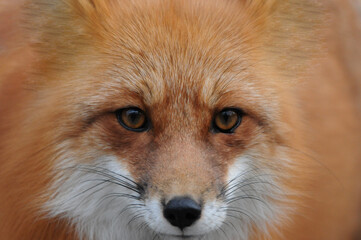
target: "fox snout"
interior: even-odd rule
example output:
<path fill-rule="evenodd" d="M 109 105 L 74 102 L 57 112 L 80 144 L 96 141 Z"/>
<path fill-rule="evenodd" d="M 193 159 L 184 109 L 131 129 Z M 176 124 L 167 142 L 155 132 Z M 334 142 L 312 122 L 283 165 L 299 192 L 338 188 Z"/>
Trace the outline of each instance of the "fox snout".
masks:
<path fill-rule="evenodd" d="M 150 197 L 157 195 L 167 204 L 171 199 L 187 196 L 199 202 L 209 198 L 213 198 L 218 194 L 223 184 L 222 182 L 226 169 L 217 161 L 217 157 L 209 151 L 207 151 L 207 146 L 203 143 L 187 138 L 182 137 L 181 140 L 170 140 L 166 142 L 155 151 L 150 158 L 152 162 L 143 174 L 143 179 L 146 178 L 148 185 L 148 193 Z M 174 139 L 180 139 L 178 137 Z"/>
<path fill-rule="evenodd" d="M 219 206 L 222 202 L 219 196 L 223 185 L 223 181 L 225 172 L 221 164 L 217 164 L 215 156 L 206 150 L 206 145 L 188 138 L 182 137 L 177 137 L 176 140 L 169 140 L 164 145 L 159 147 L 153 154 L 151 167 L 145 171 L 141 178 L 146 178 L 147 186 L 145 192 L 145 208 L 147 208 L 145 219 L 149 226 L 156 231 L 168 235 L 200 235 L 210 230 L 204 227 L 210 219 L 217 215 L 217 220 L 213 221 L 218 228 L 222 223 L 224 218 L 224 213 L 220 212 L 216 213 L 218 210 L 217 203 Z"/>

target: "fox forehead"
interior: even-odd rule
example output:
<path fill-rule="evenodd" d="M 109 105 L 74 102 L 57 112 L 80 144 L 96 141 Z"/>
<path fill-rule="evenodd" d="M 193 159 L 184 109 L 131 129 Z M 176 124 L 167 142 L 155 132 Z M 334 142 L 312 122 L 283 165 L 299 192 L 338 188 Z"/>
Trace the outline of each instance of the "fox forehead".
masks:
<path fill-rule="evenodd" d="M 229 106 L 240 107 L 239 104 L 245 102 L 258 108 L 269 105 L 270 99 L 260 103 L 267 95 L 271 95 L 268 79 L 262 79 L 261 75 L 252 70 L 258 61 L 256 41 L 252 41 L 248 29 L 253 25 L 249 19 L 241 16 L 247 15 L 237 3 L 218 3 L 217 7 L 233 9 L 228 16 L 220 20 L 217 9 L 202 2 L 191 7 L 186 4 L 177 4 L 173 1 L 162 4 L 152 1 L 148 5 L 139 11 L 137 4 L 123 4 L 126 6 L 118 6 L 119 12 L 106 19 L 106 26 L 96 32 L 101 32 L 96 48 L 102 53 L 96 57 L 101 58 L 106 74 L 99 77 L 93 78 L 91 85 L 100 86 L 108 92 L 123 98 L 128 97 L 130 102 L 140 105 L 153 106 L 159 104 L 170 103 L 177 104 L 192 103 L 211 109 Z M 269 106 L 259 111 L 267 113 Z M 197 11 L 199 7 L 203 11 Z"/>
<path fill-rule="evenodd" d="M 86 1 L 68 1 L 73 8 L 74 13 L 82 18 L 70 23 L 71 27 L 53 26 L 48 22 L 40 24 L 46 32 L 40 38 L 40 42 L 50 42 L 46 39 L 57 27 L 60 42 L 63 36 L 73 32 L 76 42 L 65 39 L 51 48 L 51 44 L 37 44 L 42 51 L 58 52 L 58 59 L 42 58 L 41 69 L 47 69 L 47 79 L 59 79 L 62 83 L 54 83 L 54 88 L 58 88 L 59 84 L 72 89 L 77 87 L 79 111 L 89 110 L 98 113 L 130 106 L 152 109 L 156 107 L 185 112 L 193 105 L 195 109 L 219 110 L 225 107 L 237 107 L 255 115 L 259 114 L 263 118 L 272 118 L 272 114 L 276 115 L 277 100 L 274 93 L 280 91 L 274 77 L 264 71 L 264 66 L 258 66 L 264 54 L 259 46 L 261 40 L 259 36 L 262 25 L 256 16 L 251 16 L 249 9 L 242 1 L 200 1 L 196 4 L 192 1 L 133 1 L 116 1 L 105 4 L 101 1 L 93 1 L 93 5 Z M 66 71 L 51 73 L 52 69 L 58 69 Z M 63 62 L 72 63 L 71 66 L 62 66 Z M 59 90 L 54 92 L 59 95 Z"/>
<path fill-rule="evenodd" d="M 277 100 L 272 93 L 276 90 L 264 85 L 262 78 L 258 78 L 251 71 L 251 67 L 247 68 L 242 67 L 242 63 L 233 61 L 231 63 L 221 59 L 218 66 L 201 67 L 199 61 L 196 66 L 191 64 L 181 66 L 176 62 L 183 57 L 174 53 L 174 66 L 169 65 L 166 60 L 159 60 L 157 67 L 153 68 L 154 61 L 150 61 L 143 55 L 133 56 L 133 60 L 126 63 L 112 59 L 117 64 L 109 65 L 105 72 L 96 73 L 90 80 L 90 84 L 85 84 L 90 88 L 96 86 L 100 90 L 91 95 L 85 94 L 84 101 L 80 99 L 81 104 L 87 103 L 95 107 L 99 111 L 106 109 L 114 110 L 131 106 L 137 106 L 148 112 L 155 112 L 160 113 L 166 111 L 169 118 L 181 117 L 185 120 L 200 113 L 207 115 L 228 107 L 236 107 L 260 119 L 271 119 L 277 111 Z"/>
<path fill-rule="evenodd" d="M 261 118 L 270 118 L 275 109 L 275 104 L 273 83 L 257 72 L 253 71 L 252 63 L 246 60 L 248 53 L 237 49 L 217 53 L 214 49 L 223 47 L 218 44 L 206 51 L 204 46 L 193 46 L 191 42 L 184 48 L 184 52 L 177 50 L 177 44 L 181 45 L 184 39 L 175 37 L 169 45 L 165 40 L 161 48 L 154 47 L 149 43 L 143 46 L 141 51 L 124 50 L 115 40 L 107 51 L 112 51 L 112 54 L 106 53 L 102 58 L 103 69 L 95 73 L 89 80 L 88 87 L 96 86 L 103 91 L 98 91 L 87 100 L 100 106 L 104 105 L 111 106 L 115 109 L 128 106 L 138 106 L 144 108 L 166 107 L 170 110 L 176 110 L 184 112 L 191 106 L 195 108 L 210 110 L 221 109 L 225 107 L 237 107 L 254 114 L 262 114 Z"/>

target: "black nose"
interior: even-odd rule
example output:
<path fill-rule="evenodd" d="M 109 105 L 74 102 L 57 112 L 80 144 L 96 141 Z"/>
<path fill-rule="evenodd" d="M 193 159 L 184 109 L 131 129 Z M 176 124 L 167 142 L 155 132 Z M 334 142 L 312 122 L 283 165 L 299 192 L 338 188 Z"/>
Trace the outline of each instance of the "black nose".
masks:
<path fill-rule="evenodd" d="M 201 214 L 201 206 L 193 200 L 191 198 L 185 197 L 176 197 L 171 200 L 165 205 L 163 214 L 166 219 L 174 226 L 178 227 L 182 230 L 186 227 L 190 226 L 200 218 Z"/>

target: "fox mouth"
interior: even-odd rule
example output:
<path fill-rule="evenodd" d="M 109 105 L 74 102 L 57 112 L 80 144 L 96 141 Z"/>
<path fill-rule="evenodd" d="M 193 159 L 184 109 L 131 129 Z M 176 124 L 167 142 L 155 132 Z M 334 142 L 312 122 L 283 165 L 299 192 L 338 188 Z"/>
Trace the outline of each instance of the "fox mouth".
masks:
<path fill-rule="evenodd" d="M 179 235 L 165 234 L 161 234 L 165 237 L 171 237 L 175 239 L 191 239 L 199 237 L 203 236 L 201 235 L 183 235 L 185 234 Z"/>

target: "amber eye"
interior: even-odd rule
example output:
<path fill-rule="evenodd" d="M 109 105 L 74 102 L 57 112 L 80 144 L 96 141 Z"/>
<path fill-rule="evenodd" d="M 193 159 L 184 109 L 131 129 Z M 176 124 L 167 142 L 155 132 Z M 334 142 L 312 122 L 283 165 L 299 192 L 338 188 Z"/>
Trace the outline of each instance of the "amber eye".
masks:
<path fill-rule="evenodd" d="M 121 109 L 116 111 L 116 115 L 119 123 L 125 128 L 132 131 L 140 132 L 144 131 L 148 129 L 148 125 L 146 116 L 144 112 L 140 109 L 135 107 L 129 107 L 131 108 L 127 108 Z"/>
<path fill-rule="evenodd" d="M 241 110 L 238 109 L 226 108 L 216 114 L 214 118 L 214 126 L 215 130 L 224 133 L 232 133 L 240 124 L 241 123 L 243 114 Z"/>

